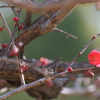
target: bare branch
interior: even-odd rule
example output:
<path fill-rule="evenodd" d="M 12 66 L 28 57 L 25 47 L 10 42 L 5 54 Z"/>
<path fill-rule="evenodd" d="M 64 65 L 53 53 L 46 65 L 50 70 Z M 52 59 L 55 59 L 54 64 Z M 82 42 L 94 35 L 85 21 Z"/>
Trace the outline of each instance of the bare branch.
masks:
<path fill-rule="evenodd" d="M 56 28 L 55 28 L 52 30 L 60 32 L 66 35 L 67 36 L 69 36 L 75 39 L 77 39 L 77 37 L 66 32 L 60 29 Z"/>
<path fill-rule="evenodd" d="M 0 70 L 1 74 L 0 72 L 0 78 L 5 79 L 14 80 L 18 81 L 19 79 L 19 75 L 21 74 L 19 74 L 17 65 L 18 63 L 16 60 L 8 58 L 3 57 L 3 58 L 0 59 L 6 62 Z M 33 79 L 38 80 L 36 79 L 44 77 L 40 75 L 41 76 L 37 76 L 37 74 L 41 74 L 45 76 L 45 75 L 49 74 L 40 68 L 42 67 L 38 68 L 40 67 L 36 66 L 36 62 L 37 62 L 36 60 L 30 61 L 29 62 L 24 60 L 27 65 L 29 68 L 28 70 L 24 72 L 25 78 L 25 80 L 35 80 Z M 95 74 L 99 74 L 100 70 L 100 68 L 97 68 L 96 66 L 96 68 L 88 63 L 76 63 L 72 65 L 72 68 L 75 69 L 71 74 L 77 74 L 75 75 L 80 74 L 82 74 L 82 72 L 84 76 L 84 72 L 84 71 L 89 70 L 93 70 Z M 61 62 L 56 62 L 57 72 L 59 73 L 64 71 L 68 66 L 67 64 L 69 63 Z M 53 68 L 56 66 L 51 65 L 49 67 Z M 36 71 L 37 71 L 37 73 L 33 72 Z M 48 70 L 48 67 L 47 68 Z M 12 74 L 9 74 L 10 73 Z"/>
<path fill-rule="evenodd" d="M 11 5 L 18 5 L 19 7 L 25 8 L 26 10 L 29 10 L 32 11 L 32 10 L 37 10 L 37 11 L 40 10 L 40 11 L 43 11 L 44 10 L 44 11 L 50 10 L 50 9 L 55 9 L 55 8 L 60 7 L 65 4 L 65 2 L 62 2 L 62 3 L 60 2 L 60 4 L 59 4 L 59 1 L 61 1 L 61 0 L 57 1 L 57 3 L 55 3 L 55 1 L 54 2 L 51 2 L 51 0 L 47 0 L 50 1 L 49 5 L 48 3 L 45 5 L 44 6 L 39 6 L 34 3 L 34 5 L 29 2 L 28 0 L 24 0 L 24 3 L 23 0 L 17 0 L 17 1 L 16 0 L 0 0 L 0 1 L 7 3 L 7 4 L 11 4 Z M 85 4 L 85 3 L 95 3 L 95 2 L 99 2 L 100 0 L 80 0 L 80 3 Z M 68 0 L 66 0 L 67 2 Z M 63 0 L 62 0 L 63 1 Z M 51 7 L 52 6 L 52 7 Z"/>
<path fill-rule="evenodd" d="M 98 34 L 92 37 L 91 39 L 84 47 L 76 56 L 72 61 L 69 66 L 70 67 L 73 65 L 77 58 L 81 56 L 89 46 L 99 35 L 100 37 L 100 33 L 98 33 Z"/>
<path fill-rule="evenodd" d="M 73 0 L 75 1 L 71 0 L 67 0 L 66 5 L 64 6 L 59 10 L 55 9 L 57 10 L 53 10 L 53 13 L 52 11 L 49 13 L 46 14 L 49 15 L 52 19 L 52 21 L 44 16 L 42 16 L 29 27 L 27 29 L 23 30 L 23 31 L 20 36 L 20 41 L 24 43 L 24 45 L 26 45 L 30 42 L 37 37 L 41 35 L 43 35 L 51 31 L 65 18 L 72 10 L 73 8 L 74 10 L 74 7 L 78 4 L 79 0 Z M 15 41 L 16 42 L 19 40 L 16 38 Z M 27 40 L 26 38 L 27 36 Z"/>
<path fill-rule="evenodd" d="M 9 7 L 7 8 L 11 7 L 12 8 L 17 7 L 19 6 L 7 5 L 1 5 L 0 8 L 2 8 Z"/>
<path fill-rule="evenodd" d="M 83 4 L 87 3 L 91 3 L 100 2 L 100 0 L 82 0 L 79 2 Z"/>
<path fill-rule="evenodd" d="M 11 32 L 5 19 L 4 18 L 2 11 L 0 9 L 0 16 L 4 24 L 4 25 L 6 28 L 10 37 L 11 37 Z"/>
<path fill-rule="evenodd" d="M 10 7 L 10 4 L 9 6 L 12 10 L 16 17 L 17 15 L 18 17 L 18 15 L 15 10 L 14 7 Z M 22 20 L 19 18 L 20 23 L 22 24 Z M 19 10 L 19 12 L 20 12 L 20 11 Z"/>
<path fill-rule="evenodd" d="M 45 82 L 45 78 L 41 78 L 43 79 L 40 79 L 36 81 L 29 84 L 26 84 L 19 87 L 18 88 L 11 91 L 1 96 L 0 95 L 0 100 L 3 100 L 11 96 L 24 90 L 28 89 L 37 85 L 41 85 Z"/>

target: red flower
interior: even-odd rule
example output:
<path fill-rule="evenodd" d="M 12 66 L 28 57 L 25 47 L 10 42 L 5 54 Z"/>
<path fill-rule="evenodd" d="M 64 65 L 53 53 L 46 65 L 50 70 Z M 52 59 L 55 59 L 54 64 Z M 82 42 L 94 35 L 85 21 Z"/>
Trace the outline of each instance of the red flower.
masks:
<path fill-rule="evenodd" d="M 9 51 L 9 55 L 13 57 L 14 56 L 18 56 L 19 51 L 19 47 L 18 49 L 15 45 L 12 49 L 12 50 Z"/>
<path fill-rule="evenodd" d="M 19 11 L 20 13 L 20 9 L 16 9 L 17 14 Z"/>
<path fill-rule="evenodd" d="M 42 56 L 39 60 L 43 66 L 47 66 L 50 62 L 49 59 L 43 57 Z"/>
<path fill-rule="evenodd" d="M 0 46 L 3 48 L 7 48 L 8 44 L 5 43 Z"/>
<path fill-rule="evenodd" d="M 68 66 L 67 71 L 72 72 L 73 70 L 73 68 L 72 67 L 69 67 Z"/>
<path fill-rule="evenodd" d="M 22 62 L 19 69 L 20 72 L 28 70 L 28 68 L 25 62 Z"/>
<path fill-rule="evenodd" d="M 99 65 L 100 63 L 100 52 L 96 50 L 91 51 L 88 55 L 89 63 L 93 65 Z"/>
<path fill-rule="evenodd" d="M 23 46 L 23 42 L 20 42 L 16 44 L 16 47 L 21 48 Z"/>
<path fill-rule="evenodd" d="M 3 31 L 4 27 L 0 27 L 0 31 Z"/>
<path fill-rule="evenodd" d="M 18 22 L 19 18 L 18 17 L 14 17 L 13 20 L 13 21 Z"/>
<path fill-rule="evenodd" d="M 20 30 L 24 28 L 24 25 L 19 25 L 19 28 Z"/>

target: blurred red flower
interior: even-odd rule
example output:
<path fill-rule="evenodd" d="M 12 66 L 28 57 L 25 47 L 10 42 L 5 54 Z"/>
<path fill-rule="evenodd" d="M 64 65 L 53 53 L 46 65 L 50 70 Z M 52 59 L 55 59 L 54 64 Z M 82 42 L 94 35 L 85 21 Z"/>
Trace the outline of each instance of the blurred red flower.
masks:
<path fill-rule="evenodd" d="M 89 63 L 93 65 L 99 65 L 100 63 L 100 52 L 96 50 L 91 51 L 88 55 Z"/>

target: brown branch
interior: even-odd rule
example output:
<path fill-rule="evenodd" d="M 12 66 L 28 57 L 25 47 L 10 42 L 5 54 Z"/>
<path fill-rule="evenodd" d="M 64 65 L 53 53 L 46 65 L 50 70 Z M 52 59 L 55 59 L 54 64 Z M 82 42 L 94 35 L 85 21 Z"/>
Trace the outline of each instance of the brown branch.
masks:
<path fill-rule="evenodd" d="M 83 4 L 87 3 L 91 3 L 100 2 L 100 0 L 82 0 L 79 2 Z"/>
<path fill-rule="evenodd" d="M 54 28 L 68 15 L 70 11 L 72 11 L 73 8 L 78 4 L 79 0 L 67 0 L 66 3 L 66 5 L 61 8 L 60 6 L 60 8 L 62 9 L 58 10 L 57 9 L 53 11 L 53 14 L 52 11 L 49 13 L 46 14 L 50 16 L 51 16 L 52 20 L 49 19 L 44 16 L 42 16 L 36 21 L 28 28 L 23 31 L 20 36 L 20 41 L 24 43 L 24 45 L 26 45 L 37 37 L 41 35 L 47 34 L 49 32 L 53 30 L 53 28 Z M 16 42 L 19 40 L 16 38 L 15 41 Z"/>
<path fill-rule="evenodd" d="M 83 4 L 84 3 L 90 3 L 99 2 L 100 0 L 80 0 L 82 1 L 78 0 L 66 0 L 68 1 L 64 2 L 64 5 L 62 1 L 62 5 L 57 7 L 55 11 L 53 7 L 53 9 L 50 9 L 49 8 L 50 6 L 49 4 L 48 10 L 49 9 L 49 13 L 47 11 L 47 15 L 51 17 L 52 20 L 49 19 L 44 16 L 42 16 L 38 19 L 36 20 L 38 21 L 33 22 L 33 24 L 22 32 L 20 36 L 20 41 L 24 43 L 24 45 L 26 45 L 37 37 L 41 35 L 47 34 L 47 33 L 52 31 L 66 16 L 70 13 L 79 2 Z M 44 7 L 46 10 L 46 5 L 42 6 L 40 7 Z M 19 40 L 16 38 L 15 41 L 16 42 Z M 49 0 L 47 1 L 47 5 L 48 3 Z M 59 3 L 55 4 L 58 5 L 59 5 Z M 32 10 L 31 6 L 30 7 Z M 61 8 L 60 10 L 58 9 Z M 63 4 L 63 8 L 62 6 Z M 27 40 L 26 38 L 27 36 Z M 53 10 L 53 13 L 52 11 Z"/>
<path fill-rule="evenodd" d="M 30 67 L 29 68 L 28 70 L 24 72 L 26 83 L 30 83 L 30 84 L 29 84 L 19 87 L 16 89 L 4 95 L 0 96 L 0 98 L 1 100 L 13 95 L 21 91 L 28 89 L 27 92 L 32 96 L 37 98 L 38 95 L 41 95 L 42 97 L 41 90 L 44 94 L 44 89 L 46 88 L 45 85 L 41 85 L 45 83 L 45 77 L 43 80 L 43 75 L 42 75 L 38 72 L 35 70 L 34 69 L 35 64 L 34 66 L 35 59 L 33 63 L 32 61 L 33 67 L 34 68 Z M 20 77 L 19 79 L 20 73 L 18 71 L 17 66 L 18 65 L 14 64 L 13 64 L 6 63 L 2 65 L 4 66 L 0 69 L 0 79 L 4 79 L 11 82 L 12 81 L 18 82 L 18 84 L 17 85 L 15 84 L 14 86 L 19 86 L 20 84 Z M 76 64 L 72 64 L 74 65 L 72 66 L 74 70 L 73 71 L 71 74 L 70 72 L 66 71 L 65 73 L 67 74 L 69 73 L 69 75 L 72 74 L 82 74 L 82 72 L 84 76 L 84 71 L 88 70 L 92 70 L 91 69 L 95 72 L 93 73 L 98 73 L 98 74 L 100 73 L 100 69 L 98 68 L 92 67 L 90 64 L 86 63 L 74 63 Z M 68 63 L 60 62 L 56 62 L 56 65 L 58 74 L 54 76 L 50 77 L 53 79 L 54 79 L 60 76 L 61 78 L 60 74 L 61 76 L 64 72 L 62 72 L 65 70 Z M 53 91 L 51 90 L 55 91 L 56 93 L 53 93 L 54 95 L 50 97 L 50 95 L 47 95 L 46 98 L 53 98 L 59 94 L 59 93 L 61 90 L 62 86 L 58 88 L 58 85 L 56 89 L 55 87 L 55 86 L 47 89 L 51 89 L 48 91 Z M 67 82 L 67 80 L 64 81 L 64 78 L 62 78 L 62 80 L 63 81 L 59 80 L 60 82 L 65 81 L 63 82 Z M 35 97 L 34 94 L 37 92 L 38 93 Z M 53 65 L 49 65 L 53 67 L 50 68 L 56 67 Z M 44 100 L 48 100 L 46 99 L 41 99 Z M 13 59 L 13 63 L 15 63 L 14 61 Z M 57 86 L 58 82 L 57 80 L 57 84 L 56 84 Z M 59 91 L 59 92 L 57 92 L 56 91 L 56 90 Z M 49 93 L 47 92 L 45 91 L 45 93 Z M 6 61 L 7 63 L 7 58 Z M 61 72 L 63 73 L 58 73 Z M 33 82 L 31 83 L 29 82 Z M 12 82 L 11 84 L 13 84 Z M 30 87 L 31 89 L 29 89 Z M 33 91 L 34 89 L 34 93 Z M 8 61 L 9 63 L 9 60 Z M 27 64 L 27 61 L 26 62 Z M 68 78 L 68 75 L 67 76 Z M 34 88 L 31 88 L 32 87 Z"/>
<path fill-rule="evenodd" d="M 30 66 L 28 70 L 24 72 L 26 83 L 30 83 L 30 84 L 29 84 L 19 87 L 16 89 L 4 95 L 0 96 L 0 100 L 4 99 L 15 94 L 24 90 L 29 89 L 27 92 L 32 96 L 38 98 L 36 97 L 40 95 L 42 96 L 41 92 L 45 94 L 45 93 L 49 93 L 43 90 L 46 88 L 45 85 L 41 85 L 45 83 L 45 78 L 43 78 L 43 76 L 39 73 L 33 69 L 35 65 L 33 63 L 33 68 L 31 67 Z M 76 63 L 72 65 L 74 66 L 72 66 L 74 70 L 73 71 L 72 73 L 68 72 L 69 71 L 63 72 L 65 70 L 68 63 L 61 62 L 57 62 L 56 65 L 58 74 L 50 78 L 54 79 L 58 77 L 64 73 L 69 74 L 69 75 L 72 74 L 81 74 L 82 76 L 82 72 L 84 76 L 84 71 L 89 70 L 91 70 L 95 72 L 93 73 L 98 73 L 98 76 L 100 72 L 100 68 L 96 68 L 92 66 L 88 63 Z M 20 84 L 20 77 L 19 79 L 20 74 L 19 73 L 16 65 L 15 64 L 11 64 L 5 63 L 1 69 L 0 70 L 0 79 L 4 79 L 11 82 L 12 81 L 18 82 L 18 84 L 17 85 L 15 84 L 14 86 L 19 86 Z M 43 100 L 47 100 L 47 98 L 53 98 L 59 94 L 59 93 L 61 90 L 61 89 L 64 85 L 58 88 L 58 85 L 57 88 L 55 86 L 50 88 L 48 88 L 50 92 L 54 91 L 57 93 L 52 93 L 54 94 L 54 95 L 50 97 L 50 95 L 48 94 L 45 99 L 40 99 Z M 52 67 L 50 68 L 56 67 L 52 65 L 51 65 Z M 63 82 L 64 80 L 64 78 L 62 78 Z M 38 94 L 36 95 L 35 93 L 37 92 Z M 55 91 L 58 90 L 57 91 L 59 90 L 59 92 L 58 92 Z M 66 82 L 68 81 L 66 80 L 64 81 Z M 57 84 L 56 84 L 57 86 L 58 82 L 57 80 Z M 62 82 L 60 79 L 59 81 Z M 31 83 L 29 82 L 33 82 Z M 13 84 L 12 82 L 11 84 Z M 28 88 L 32 88 L 30 89 Z M 34 93 L 33 91 L 34 89 Z M 62 73 L 59 73 L 60 72 Z M 68 75 L 67 76 L 68 78 Z"/>
<path fill-rule="evenodd" d="M 28 89 L 37 85 L 42 85 L 44 83 L 45 79 L 46 78 L 43 78 L 35 82 L 33 82 L 29 84 L 23 85 L 14 90 L 7 93 L 1 96 L 0 95 L 0 100 L 3 100 L 11 96 L 24 90 Z M 36 83 L 37 83 L 37 84 L 36 85 Z"/>
<path fill-rule="evenodd" d="M 57 97 L 61 90 L 62 89 L 62 86 L 65 86 L 68 83 L 69 80 L 67 78 L 64 81 L 63 79 L 59 78 L 52 81 L 54 82 L 54 85 L 51 88 L 48 88 L 44 84 L 46 82 L 46 79 L 45 78 L 43 78 L 31 83 L 23 85 L 17 88 L 17 89 L 15 89 L 1 96 L 0 96 L 0 100 L 3 100 L 17 93 L 18 93 L 24 90 L 26 90 L 30 88 L 32 89 L 33 86 L 33 90 L 32 90 L 32 93 L 33 93 L 33 97 L 37 98 L 38 99 L 38 98 L 41 98 L 41 100 L 48 100 Z M 47 95 L 43 97 L 43 96 L 41 92 L 39 93 L 37 91 L 41 91 L 39 90 L 40 88 L 42 89 L 42 92 L 46 90 L 46 91 L 49 90 L 49 92 L 46 92 Z M 60 81 L 62 82 L 62 85 L 59 86 L 59 85 L 57 85 L 57 82 L 60 82 Z M 39 86 L 36 88 L 37 89 L 37 91 L 35 91 L 35 88 L 34 87 Z M 53 94 L 51 93 L 53 88 L 55 91 L 53 91 Z M 30 90 L 26 91 L 29 92 Z M 31 92 L 29 93 L 30 95 L 32 94 L 30 94 Z M 36 95 L 36 92 L 37 92 L 37 95 Z M 39 89 L 37 89 L 39 87 Z M 55 94 L 54 92 L 56 92 Z M 42 86 L 41 85 L 42 85 Z M 41 86 L 41 87 L 40 86 Z M 41 87 L 42 87 L 42 88 Z M 48 94 L 49 93 L 49 94 Z M 41 95 L 41 96 L 40 96 Z M 48 96 L 47 96 L 48 95 Z"/>
<path fill-rule="evenodd" d="M 19 79 L 20 73 L 19 73 L 17 65 L 16 60 L 12 59 L 9 58 L 7 61 L 7 59 L 3 61 L 5 61 L 8 63 L 3 64 L 2 68 L 0 70 L 0 79 L 10 80 L 15 81 L 20 81 Z M 35 60 L 31 62 L 27 62 L 26 60 L 26 64 L 28 65 L 30 64 L 29 68 L 28 70 L 24 72 L 25 78 L 27 82 L 36 81 L 38 79 L 42 78 L 43 76 L 42 72 L 41 74 L 42 68 L 41 71 L 39 71 L 41 67 L 39 69 L 38 66 L 35 65 L 37 61 L 38 60 Z M 98 74 L 98 76 L 100 72 L 100 68 L 96 68 L 89 64 L 90 63 L 86 63 L 82 62 L 84 63 L 75 63 L 72 65 L 73 69 L 74 69 L 76 70 L 71 73 L 73 74 L 77 74 L 75 75 L 80 74 L 82 74 L 82 72 L 84 76 L 84 72 L 84 71 L 89 70 L 93 70 L 95 74 Z M 62 62 L 58 62 L 56 63 L 57 71 L 58 73 L 63 72 L 66 68 L 68 63 Z M 52 69 L 56 66 L 53 65 L 48 66 L 51 67 Z M 10 61 L 12 60 L 12 62 Z M 45 75 L 47 75 L 46 73 Z"/>
<path fill-rule="evenodd" d="M 36 11 L 40 10 L 38 11 L 44 11 L 42 10 L 47 11 L 48 9 L 51 10 L 49 9 L 54 9 L 60 6 L 60 7 L 64 4 L 66 3 L 64 2 L 62 3 L 60 2 L 60 5 L 59 2 L 57 1 L 59 3 L 55 3 L 54 4 L 54 0 L 47 0 L 51 3 L 49 5 L 48 3 L 44 6 L 39 6 L 34 3 L 34 5 L 29 3 L 28 0 L 25 0 L 23 3 L 23 0 L 18 1 L 14 0 L 0 0 L 1 1 L 7 3 L 7 4 L 16 5 L 27 10 L 33 11 L 34 10 L 38 10 Z M 100 2 L 100 0 L 80 0 L 80 3 L 84 4 L 87 3 L 91 3 Z M 64 0 L 59 0 L 59 1 L 63 1 Z M 65 0 L 67 1 L 69 0 Z M 13 7 L 13 6 L 12 5 L 12 7 Z M 51 8 L 51 6 L 52 6 L 52 7 Z M 55 1 L 56 2 L 56 0 Z"/>
<path fill-rule="evenodd" d="M 24 43 L 24 45 L 26 45 L 37 37 L 41 35 L 47 34 L 47 33 L 52 31 L 65 17 L 69 14 L 78 3 L 80 1 L 80 3 L 90 3 L 99 2 L 100 0 L 81 0 L 81 1 L 79 0 L 66 0 L 66 2 L 63 2 L 64 0 L 61 1 L 61 0 L 58 2 L 54 3 L 52 3 L 53 1 L 49 3 L 48 2 L 50 1 L 48 0 L 45 5 L 41 6 L 39 7 L 41 8 L 35 7 L 41 11 L 44 9 L 48 9 L 46 8 L 48 7 L 49 14 L 47 11 L 47 15 L 51 17 L 53 19 L 51 20 L 49 19 L 44 16 L 42 16 L 29 27 L 22 32 L 20 37 L 20 41 Z M 34 9 L 34 8 L 33 4 L 32 7 L 30 4 L 26 4 L 25 2 L 25 6 L 27 8 Z M 18 5 L 22 6 L 20 5 L 23 4 L 24 6 L 24 3 L 22 2 L 19 4 L 18 2 Z M 16 38 L 15 41 L 18 42 L 18 38 Z M 54 6 L 55 7 L 56 7 L 56 10 L 54 10 L 55 8 L 53 8 L 53 4 Z M 52 4 L 52 10 L 51 8 L 50 4 L 51 6 Z M 60 5 L 59 7 L 59 3 L 60 2 Z M 26 38 L 27 36 L 27 40 Z M 52 11 L 53 10 L 53 13 Z"/>

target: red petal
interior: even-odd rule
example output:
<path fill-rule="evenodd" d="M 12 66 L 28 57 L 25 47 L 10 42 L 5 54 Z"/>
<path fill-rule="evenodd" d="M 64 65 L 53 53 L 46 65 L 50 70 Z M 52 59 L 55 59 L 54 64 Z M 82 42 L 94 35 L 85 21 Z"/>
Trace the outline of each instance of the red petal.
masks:
<path fill-rule="evenodd" d="M 94 50 L 90 52 L 88 56 L 88 57 L 90 64 L 95 65 L 96 65 L 100 64 L 100 52 L 96 51 L 98 50 Z"/>
<path fill-rule="evenodd" d="M 39 60 L 43 66 L 47 66 L 49 63 L 50 62 L 49 59 L 43 57 L 42 56 Z"/>

